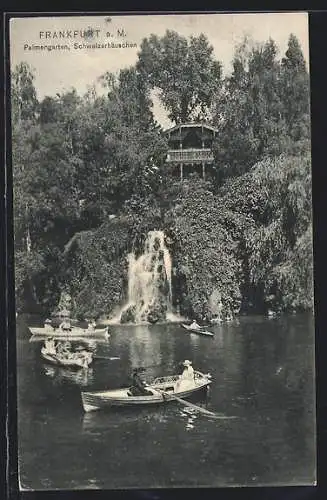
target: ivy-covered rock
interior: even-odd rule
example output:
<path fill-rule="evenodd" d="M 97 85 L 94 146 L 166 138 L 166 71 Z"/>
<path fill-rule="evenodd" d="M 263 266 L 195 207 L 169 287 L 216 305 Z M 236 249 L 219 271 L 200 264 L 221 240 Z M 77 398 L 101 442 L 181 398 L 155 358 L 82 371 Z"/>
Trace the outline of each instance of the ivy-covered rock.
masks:
<path fill-rule="evenodd" d="M 100 226 L 97 230 L 83 232 L 79 234 L 67 249 L 65 257 L 66 275 L 66 285 L 69 289 L 72 297 L 72 313 L 79 317 L 95 317 L 108 316 L 114 308 L 122 303 L 127 285 L 127 262 L 126 257 L 129 250 L 130 241 L 129 234 L 132 223 L 131 219 L 123 217 L 111 220 Z"/>
<path fill-rule="evenodd" d="M 135 305 L 131 305 L 122 311 L 120 318 L 120 322 L 123 324 L 128 323 L 134 323 L 135 321 L 136 311 L 136 307 Z"/>
<path fill-rule="evenodd" d="M 241 261 L 237 255 L 238 243 L 233 237 L 226 224 L 226 220 L 230 215 L 223 210 L 219 198 L 215 197 L 205 184 L 196 180 L 191 181 L 185 181 L 176 199 L 175 206 L 171 209 L 169 230 L 173 241 L 172 249 L 173 255 L 173 265 L 175 269 L 174 282 L 175 293 L 181 313 L 203 320 L 208 320 L 217 314 L 217 307 L 219 307 L 219 315 L 224 316 L 231 315 L 240 310 L 241 300 L 240 286 L 242 277 Z"/>

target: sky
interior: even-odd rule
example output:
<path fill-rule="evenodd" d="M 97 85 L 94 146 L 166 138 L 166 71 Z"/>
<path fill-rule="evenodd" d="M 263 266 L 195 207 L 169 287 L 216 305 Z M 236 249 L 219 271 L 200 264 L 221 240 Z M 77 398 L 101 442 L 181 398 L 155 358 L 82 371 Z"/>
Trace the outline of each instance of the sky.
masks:
<path fill-rule="evenodd" d="M 97 90 L 102 91 L 96 79 L 107 71 L 117 72 L 121 69 L 135 64 L 142 40 L 153 33 L 159 36 L 164 35 L 167 29 L 176 31 L 186 37 L 205 33 L 214 49 L 214 56 L 222 63 L 224 74 L 229 74 L 235 46 L 247 35 L 257 42 L 264 42 L 271 37 L 276 43 L 279 49 L 279 57 L 283 56 L 286 50 L 289 36 L 292 32 L 299 40 L 308 66 L 309 63 L 308 13 L 297 13 L 228 14 L 138 15 L 86 16 L 51 17 L 13 18 L 10 25 L 10 56 L 12 69 L 21 62 L 26 62 L 34 69 L 36 90 L 39 100 L 46 95 L 53 95 L 69 90 L 73 87 L 81 94 L 85 93 L 90 86 L 96 84 Z M 154 115 L 164 128 L 171 124 L 158 100 L 154 97 Z M 54 50 L 33 50 L 33 45 L 67 45 L 68 49 Z M 94 29 L 93 41 L 81 38 L 80 33 L 90 29 Z M 95 49 L 82 48 L 82 43 L 96 43 L 107 46 Z M 125 48 L 109 48 L 107 43 L 125 43 Z M 56 38 L 54 32 L 59 36 L 59 31 L 64 32 L 65 38 Z"/>

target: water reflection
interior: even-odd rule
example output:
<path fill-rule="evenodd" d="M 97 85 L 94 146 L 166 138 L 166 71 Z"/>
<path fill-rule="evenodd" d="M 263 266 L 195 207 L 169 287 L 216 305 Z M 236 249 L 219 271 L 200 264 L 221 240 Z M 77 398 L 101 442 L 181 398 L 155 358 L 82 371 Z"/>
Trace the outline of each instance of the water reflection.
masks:
<path fill-rule="evenodd" d="M 85 413 L 83 416 L 82 425 L 82 429 L 84 434 L 89 434 L 93 435 L 100 432 L 101 428 L 101 421 L 103 421 L 103 416 L 101 415 L 97 412 L 88 412 L 90 413 Z"/>
<path fill-rule="evenodd" d="M 51 366 L 44 364 L 43 368 L 45 375 L 53 380 L 55 384 L 61 384 L 66 381 L 71 382 L 81 387 L 86 387 L 92 383 L 93 379 L 94 371 L 92 367 L 84 368 L 75 371 L 61 367 L 57 367 Z"/>
<path fill-rule="evenodd" d="M 67 339 L 63 337 L 58 337 L 56 339 L 56 335 L 52 335 L 55 339 L 61 342 L 67 340 L 73 344 L 81 344 L 87 346 L 91 349 L 95 349 L 98 345 L 105 344 L 105 345 L 110 343 L 110 338 L 92 338 L 80 336 L 81 337 L 67 337 Z M 29 337 L 29 342 L 35 344 L 43 344 L 47 337 L 45 336 L 33 335 Z"/>
<path fill-rule="evenodd" d="M 224 330 L 222 326 L 221 325 L 217 325 L 214 330 L 215 336 L 215 346 L 222 348 L 224 347 Z"/>
<path fill-rule="evenodd" d="M 198 349 L 200 345 L 201 340 L 199 335 L 191 333 L 189 339 L 190 337 L 190 343 L 194 349 Z"/>
<path fill-rule="evenodd" d="M 129 354 L 132 365 L 136 367 L 142 366 L 147 367 L 160 366 L 162 363 L 162 352 L 160 348 L 160 337 L 153 332 L 150 331 L 150 326 L 135 326 L 133 333 L 133 337 L 129 339 Z"/>
<path fill-rule="evenodd" d="M 188 431 L 194 429 L 195 424 L 196 420 L 198 417 L 197 411 L 191 408 L 185 408 L 182 410 L 180 410 L 179 414 L 183 419 L 185 423 L 185 430 Z"/>
<path fill-rule="evenodd" d="M 100 482 L 95 478 L 90 478 L 84 483 L 80 481 L 71 481 L 70 488 L 71 489 L 85 490 L 89 489 L 94 490 L 98 490 L 102 489 L 102 486 Z"/>

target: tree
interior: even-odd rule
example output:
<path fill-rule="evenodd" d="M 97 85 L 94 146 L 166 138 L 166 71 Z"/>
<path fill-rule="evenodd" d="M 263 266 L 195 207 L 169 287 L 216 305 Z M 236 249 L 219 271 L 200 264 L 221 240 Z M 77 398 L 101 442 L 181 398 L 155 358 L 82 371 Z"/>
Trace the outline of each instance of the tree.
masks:
<path fill-rule="evenodd" d="M 11 95 L 12 117 L 14 123 L 19 122 L 22 120 L 35 120 L 38 107 L 38 102 L 34 85 L 34 75 L 30 66 L 27 63 L 23 62 L 16 66 L 14 70 L 11 74 Z"/>
<path fill-rule="evenodd" d="M 244 304 L 248 307 L 251 301 L 259 312 L 268 307 L 284 310 L 306 309 L 312 307 L 312 256 L 311 163 L 310 154 L 291 156 L 282 155 L 274 158 L 266 158 L 258 163 L 248 172 L 242 176 L 228 180 L 219 191 L 223 206 L 233 212 L 238 220 L 246 218 L 246 223 L 237 238 L 242 246 L 241 258 L 243 262 L 244 277 L 242 292 Z"/>
<path fill-rule="evenodd" d="M 149 94 L 149 88 L 143 74 L 132 68 L 121 71 L 117 79 L 111 74 L 104 75 L 104 80 L 109 90 L 108 99 L 104 105 L 105 117 L 103 124 L 103 135 L 104 146 L 103 167 L 106 171 L 106 178 L 105 183 L 107 194 L 111 196 L 114 211 L 119 210 L 130 197 L 134 195 L 144 197 L 150 194 L 156 187 L 157 172 L 164 161 L 167 147 L 165 138 L 161 134 L 161 128 L 156 124 L 152 111 L 152 104 Z"/>
<path fill-rule="evenodd" d="M 303 54 L 298 39 L 291 33 L 288 43 L 288 48 L 281 63 L 282 68 L 281 77 L 281 94 L 284 114 L 288 133 L 293 141 L 306 140 L 310 139 L 310 105 L 309 78 Z"/>
<path fill-rule="evenodd" d="M 309 145 L 303 143 L 308 137 L 309 116 L 308 111 L 309 90 L 307 85 L 308 81 L 303 56 L 298 43 L 291 35 L 288 49 L 281 63 L 277 58 L 277 46 L 271 38 L 263 44 L 254 44 L 246 38 L 235 52 L 232 75 L 224 80 L 224 88 L 214 106 L 213 122 L 219 130 L 214 148 L 216 163 L 216 178 L 218 185 L 227 176 L 240 175 L 247 171 L 257 162 L 268 155 L 275 156 L 287 152 L 294 154 L 298 149 L 307 150 Z"/>
<path fill-rule="evenodd" d="M 167 30 L 166 34 L 161 38 L 155 35 L 145 38 L 142 43 L 136 68 L 148 79 L 151 86 L 159 89 L 159 96 L 168 113 L 168 117 L 177 124 L 192 120 L 206 119 L 213 97 L 220 87 L 222 73 L 221 64 L 213 58 L 213 48 L 209 43 L 206 36 L 202 34 L 198 37 L 192 37 L 188 40 L 174 31 Z"/>

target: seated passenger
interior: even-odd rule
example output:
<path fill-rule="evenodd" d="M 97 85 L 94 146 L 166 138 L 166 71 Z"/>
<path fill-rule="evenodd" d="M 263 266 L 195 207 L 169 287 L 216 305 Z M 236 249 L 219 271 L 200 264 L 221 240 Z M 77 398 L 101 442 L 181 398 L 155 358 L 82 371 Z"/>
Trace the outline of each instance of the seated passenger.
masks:
<path fill-rule="evenodd" d="M 74 355 L 77 357 L 84 358 L 88 358 L 88 359 L 93 357 L 93 353 L 87 350 L 85 346 L 80 345 L 74 348 Z"/>
<path fill-rule="evenodd" d="M 175 387 L 175 392 L 181 392 L 189 390 L 194 388 L 195 386 L 195 379 L 194 370 L 192 366 L 192 362 L 186 359 L 183 363 L 184 369 L 182 375 L 180 375 L 179 379 L 176 384 Z"/>
<path fill-rule="evenodd" d="M 69 320 L 67 319 L 68 320 L 64 320 L 60 325 L 60 329 L 62 329 L 64 331 L 71 331 L 72 327 L 71 329 L 71 324 Z"/>
<path fill-rule="evenodd" d="M 48 330 L 49 330 L 53 329 L 52 322 L 50 319 L 46 319 L 44 323 L 44 328 Z"/>
<path fill-rule="evenodd" d="M 93 320 L 89 322 L 88 325 L 88 330 L 90 331 L 94 331 L 96 327 L 96 323 L 95 320 Z"/>
<path fill-rule="evenodd" d="M 199 329 L 201 328 L 199 324 L 195 321 L 197 320 L 193 320 L 192 325 L 191 323 L 191 328 L 194 329 Z"/>
<path fill-rule="evenodd" d="M 46 349 L 48 354 L 52 354 L 52 355 L 56 354 L 56 348 L 54 339 L 51 337 L 49 337 L 45 342 L 45 347 Z"/>
<path fill-rule="evenodd" d="M 71 346 L 70 342 L 64 342 L 66 343 L 59 342 L 57 346 L 57 350 L 58 354 L 64 357 L 70 357 L 72 353 L 71 352 Z"/>

